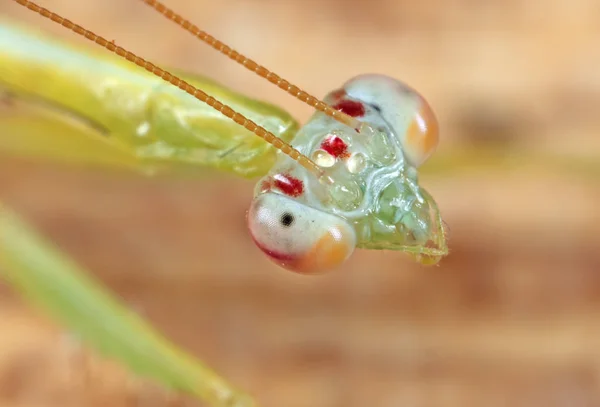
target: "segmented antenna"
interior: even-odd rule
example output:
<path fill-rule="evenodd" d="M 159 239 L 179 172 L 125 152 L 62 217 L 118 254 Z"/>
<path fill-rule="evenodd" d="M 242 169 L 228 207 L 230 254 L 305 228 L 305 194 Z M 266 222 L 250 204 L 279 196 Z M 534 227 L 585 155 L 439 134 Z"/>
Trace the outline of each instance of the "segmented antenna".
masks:
<path fill-rule="evenodd" d="M 330 106 L 292 84 L 266 68 L 258 64 L 207 33 L 157 0 L 140 0 L 154 9 L 168 19 L 174 22 L 196 37 L 251 71 L 273 83 L 293 96 L 320 111 L 333 118 L 339 122 L 359 132 L 366 130 L 373 132 L 369 125 Z"/>
<path fill-rule="evenodd" d="M 221 102 L 176 76 L 162 69 L 150 62 L 92 32 L 53 12 L 27 0 L 13 0 L 17 3 L 40 15 L 53 21 L 103 47 L 121 57 L 137 65 L 186 92 L 200 101 L 205 103 L 216 110 L 266 141 L 290 157 L 316 176 L 322 181 L 329 184 L 333 182 L 314 162 L 294 148 L 273 134 Z"/>

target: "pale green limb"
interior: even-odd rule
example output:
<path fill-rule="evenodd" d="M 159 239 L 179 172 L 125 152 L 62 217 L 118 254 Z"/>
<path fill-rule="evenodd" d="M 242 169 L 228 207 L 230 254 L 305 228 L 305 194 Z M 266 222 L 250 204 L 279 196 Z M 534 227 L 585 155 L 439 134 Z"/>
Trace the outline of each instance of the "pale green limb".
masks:
<path fill-rule="evenodd" d="M 419 168 L 419 174 L 427 176 L 452 176 L 464 173 L 472 173 L 531 170 L 531 172 L 541 171 L 574 176 L 597 182 L 600 177 L 600 156 L 592 157 L 578 156 L 570 154 L 561 155 L 543 151 L 529 151 L 517 146 L 483 146 L 467 148 L 456 148 L 449 150 L 437 152 L 423 167 Z"/>
<path fill-rule="evenodd" d="M 10 156 L 31 158 L 37 160 L 73 164 L 80 166 L 99 166 L 103 168 L 123 169 L 137 171 L 142 169 L 139 161 L 132 152 L 126 146 L 122 146 L 107 139 L 99 128 L 94 127 L 87 123 L 36 105 L 23 103 L 22 100 L 10 96 L 4 98 L 4 106 L 0 108 L 0 152 Z"/>
<path fill-rule="evenodd" d="M 79 266 L 62 254 L 13 212 L 4 206 L 0 206 L 0 277 L 4 277 L 10 285 L 32 303 L 43 309 L 75 333 L 86 343 L 103 355 L 116 359 L 138 375 L 156 380 L 165 386 L 198 397 L 214 407 L 249 407 L 255 405 L 250 397 L 234 388 L 222 378 L 191 356 L 178 349 L 158 334 L 138 316 L 117 301 Z"/>
<path fill-rule="evenodd" d="M 134 157 L 145 171 L 181 167 L 191 169 L 210 168 L 249 178 L 263 175 L 274 163 L 277 150 L 262 139 L 212 108 L 143 69 L 102 50 L 91 47 L 77 47 L 42 33 L 0 20 L 0 87 L 21 98 L 41 102 L 55 111 L 55 121 L 62 114 L 69 123 L 74 119 L 91 127 L 83 130 L 81 137 L 86 137 L 90 131 L 101 129 L 105 142 L 125 151 Z M 244 96 L 202 76 L 182 74 L 183 79 L 271 132 L 286 142 L 290 142 L 299 127 L 292 116 L 277 106 Z M 34 141 L 27 141 L 27 121 L 22 121 L 20 134 L 25 134 L 21 143 L 21 153 L 39 150 Z M 13 136 L 0 123 L 0 138 L 9 138 Z M 73 147 L 64 144 L 71 157 L 78 153 L 76 142 Z"/>
<path fill-rule="evenodd" d="M 212 174 L 216 171 L 229 172 L 249 178 L 262 174 L 275 161 L 275 151 L 255 136 L 250 140 L 251 145 L 243 140 L 227 149 L 219 150 L 198 149 L 178 154 L 160 154 L 154 146 L 133 148 L 110 135 L 107 130 L 97 123 L 34 98 L 26 98 L 21 95 L 7 94 L 3 97 L 0 89 L 0 154 L 82 167 L 94 167 L 109 170 L 128 170 L 146 175 L 163 174 L 171 174 L 200 176 Z"/>

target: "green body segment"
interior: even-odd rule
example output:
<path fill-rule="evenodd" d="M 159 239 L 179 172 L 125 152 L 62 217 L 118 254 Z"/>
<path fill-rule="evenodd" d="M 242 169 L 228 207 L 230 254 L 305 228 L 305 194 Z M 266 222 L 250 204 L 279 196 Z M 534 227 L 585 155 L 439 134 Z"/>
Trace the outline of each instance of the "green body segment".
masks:
<path fill-rule="evenodd" d="M 55 114 L 54 121 L 61 120 L 70 126 L 74 118 L 88 128 L 81 132 L 80 137 L 96 137 L 96 142 L 107 144 L 132 156 L 140 166 L 152 170 L 167 164 L 169 168 L 177 164 L 208 167 L 232 172 L 245 177 L 253 177 L 266 173 L 275 161 L 276 150 L 266 142 L 202 102 L 129 62 L 102 51 L 73 46 L 4 22 L 0 24 L 0 87 L 17 96 L 51 108 Z M 295 136 L 299 124 L 287 113 L 273 105 L 246 97 L 203 77 L 182 75 L 182 79 L 207 93 L 288 142 Z M 7 128 L 27 128 L 27 121 L 21 121 L 17 127 L 13 121 Z M 18 151 L 26 151 L 26 142 L 22 135 Z M 37 139 L 31 146 L 34 151 L 41 142 Z M 5 139 L 0 144 L 0 148 L 9 144 Z M 0 137 L 10 137 L 5 130 Z M 78 150 L 76 154 L 86 153 Z"/>
<path fill-rule="evenodd" d="M 61 323 L 103 356 L 119 361 L 139 376 L 156 380 L 165 387 L 187 393 L 207 402 L 211 407 L 226 407 L 230 406 L 251 407 L 255 404 L 248 395 L 234 388 L 208 367 L 180 349 L 160 335 L 144 321 L 114 297 L 81 267 L 56 248 L 16 214 L 0 203 L 0 280 L 4 280 L 25 298 Z"/>

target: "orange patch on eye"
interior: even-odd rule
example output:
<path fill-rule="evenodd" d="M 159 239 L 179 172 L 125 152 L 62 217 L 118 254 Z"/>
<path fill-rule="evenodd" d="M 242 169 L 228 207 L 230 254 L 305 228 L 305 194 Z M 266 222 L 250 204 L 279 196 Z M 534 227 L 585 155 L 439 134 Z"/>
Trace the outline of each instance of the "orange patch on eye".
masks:
<path fill-rule="evenodd" d="M 305 253 L 300 261 L 296 265 L 296 272 L 307 274 L 320 274 L 337 267 L 345 261 L 349 256 L 354 248 L 354 242 L 346 237 L 339 236 L 331 231 L 329 231 L 319 239 L 309 252 Z"/>
<path fill-rule="evenodd" d="M 433 152 L 437 146 L 439 141 L 439 126 L 435 115 L 430 107 L 426 102 L 422 102 L 421 108 L 413 119 L 407 132 L 406 141 L 406 147 L 410 150 L 414 160 L 419 161 L 414 164 L 418 165 L 425 161 Z"/>

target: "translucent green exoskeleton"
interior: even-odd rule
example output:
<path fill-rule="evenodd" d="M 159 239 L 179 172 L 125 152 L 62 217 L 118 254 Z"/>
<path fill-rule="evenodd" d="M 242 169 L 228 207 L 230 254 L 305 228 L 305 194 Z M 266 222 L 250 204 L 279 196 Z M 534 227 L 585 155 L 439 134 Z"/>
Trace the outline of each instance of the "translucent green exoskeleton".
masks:
<path fill-rule="evenodd" d="M 49 39 L 47 35 L 3 22 L 0 25 L 0 89 L 29 102 L 46 116 L 46 120 L 60 127 L 75 127 L 81 135 L 65 134 L 48 130 L 42 135 L 22 135 L 18 139 L 2 137 L 0 146 L 15 151 L 32 153 L 36 151 L 59 158 L 74 154 L 85 155 L 104 148 L 106 155 L 119 155 L 144 171 L 151 171 L 174 166 L 203 166 L 231 172 L 249 178 L 263 174 L 273 165 L 276 157 L 276 149 L 239 125 L 210 107 L 159 78 L 111 55 Z M 207 78 L 187 75 L 186 80 L 272 132 L 285 141 L 291 141 L 298 129 L 298 124 L 288 113 L 273 105 L 252 99 L 230 90 Z M 21 122 L 16 123 L 14 117 L 3 122 L 3 128 L 23 126 L 27 120 L 36 121 L 35 117 L 21 117 Z M 37 137 L 28 142 L 27 137 Z M 87 138 L 83 144 L 80 138 Z M 4 131 L 7 136 L 12 132 Z"/>
<path fill-rule="evenodd" d="M 318 109 L 314 117 L 301 129 L 290 115 L 275 106 L 240 95 L 210 80 L 195 76 L 177 77 L 65 19 L 59 19 L 59 23 L 146 69 L 145 71 L 125 60 L 64 44 L 6 24 L 0 27 L 0 81 L 4 89 L 52 112 L 54 120 L 76 122 L 83 131 L 76 137 L 73 132 L 44 133 L 45 140 L 4 139 L 2 145 L 20 151 L 41 150 L 55 156 L 97 153 L 100 145 L 108 156 L 122 157 L 128 165 L 148 172 L 180 166 L 198 166 L 233 172 L 244 177 L 268 176 L 258 181 L 258 194 L 251 207 L 248 218 L 251 236 L 261 250 L 283 267 L 303 273 L 318 273 L 338 267 L 348 259 L 355 248 L 397 250 L 406 252 L 422 263 L 437 263 L 447 252 L 443 223 L 433 198 L 418 185 L 417 169 L 434 151 L 438 141 L 437 121 L 427 102 L 413 90 L 394 79 L 378 75 L 367 75 L 352 79 L 321 102 L 223 45 L 215 47 Z M 143 0 L 172 19 L 172 12 L 154 0 Z M 207 35 L 187 24 L 188 30 L 201 38 Z M 42 9 L 29 2 L 18 0 L 38 13 Z"/>
<path fill-rule="evenodd" d="M 291 143 L 301 152 L 310 157 L 335 180 L 333 186 L 320 183 L 305 169 L 296 165 L 286 156 L 282 156 L 267 176 L 260 181 L 248 216 L 250 230 L 257 245 L 274 261 L 295 271 L 311 273 L 327 270 L 344 262 L 356 248 L 398 250 L 406 252 L 422 263 L 437 263 L 447 252 L 443 223 L 434 199 L 419 185 L 417 169 L 433 153 L 438 141 L 437 121 L 426 101 L 418 93 L 392 78 L 381 75 L 363 75 L 352 79 L 326 96 L 325 101 L 370 124 L 377 130 L 371 134 L 357 133 L 320 112 L 316 113 L 298 133 Z"/>

